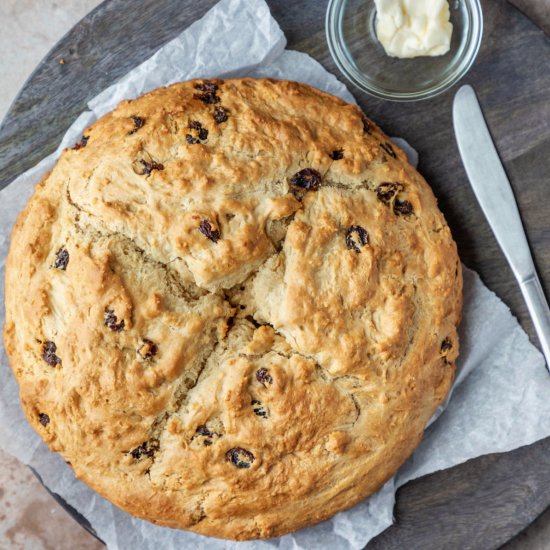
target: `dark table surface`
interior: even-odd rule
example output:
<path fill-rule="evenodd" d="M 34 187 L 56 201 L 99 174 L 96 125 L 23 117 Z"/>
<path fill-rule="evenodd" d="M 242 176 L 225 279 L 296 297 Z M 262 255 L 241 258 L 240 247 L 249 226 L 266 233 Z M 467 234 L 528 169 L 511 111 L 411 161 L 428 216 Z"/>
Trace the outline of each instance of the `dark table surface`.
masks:
<path fill-rule="evenodd" d="M 217 0 L 107 0 L 72 29 L 46 56 L 22 89 L 0 127 L 0 189 L 53 150 L 68 127 L 92 97 L 150 55 L 213 6 Z M 543 33 L 505 0 L 484 0 L 485 34 L 479 57 L 463 82 L 476 88 L 515 192 L 544 287 L 550 291 L 550 204 L 548 198 L 550 163 L 550 43 Z M 396 524 L 371 542 L 368 549 L 404 548 L 409 549 L 453 548 L 486 550 L 499 547 L 530 523 L 550 505 L 550 438 L 509 453 L 481 457 L 445 471 L 410 482 L 397 493 Z M 390 134 L 405 137 L 420 152 L 420 170 L 433 188 L 454 235 L 463 262 L 479 273 L 486 284 L 509 305 L 536 345 L 536 337 L 516 283 L 473 196 L 460 161 L 452 130 L 451 107 L 454 89 L 432 100 L 401 105 L 374 99 L 349 86 L 363 109 Z M 267 0 L 288 39 L 288 47 L 309 53 L 330 71 L 339 74 L 329 54 L 324 34 L 324 18 L 327 0 Z"/>

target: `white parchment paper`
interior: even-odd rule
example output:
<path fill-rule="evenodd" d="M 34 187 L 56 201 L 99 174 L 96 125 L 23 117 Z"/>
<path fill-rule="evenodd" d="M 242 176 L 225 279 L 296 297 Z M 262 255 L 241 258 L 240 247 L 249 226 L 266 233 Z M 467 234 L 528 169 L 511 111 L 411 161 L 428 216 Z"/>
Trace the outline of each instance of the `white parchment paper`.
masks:
<path fill-rule="evenodd" d="M 58 455 L 51 453 L 25 420 L 20 405 L 17 385 L 12 375 L 3 348 L 0 358 L 0 447 L 35 469 L 49 489 L 60 495 L 86 518 L 101 539 L 112 549 L 168 550 L 176 548 L 256 550 L 274 548 L 286 549 L 315 548 L 358 549 L 391 524 L 396 488 L 409 480 L 434 471 L 447 468 L 483 454 L 508 451 L 550 435 L 550 381 L 541 354 L 530 344 L 526 335 L 505 305 L 483 285 L 477 274 L 464 268 L 464 306 L 458 376 L 446 408 L 428 429 L 422 443 L 413 456 L 379 492 L 360 504 L 319 525 L 270 541 L 238 543 L 207 538 L 190 533 L 159 527 L 134 518 L 116 508 L 75 478 L 72 471 Z M 350 101 L 354 101 L 346 87 L 307 54 L 285 50 L 286 39 L 263 0 L 222 0 L 212 10 L 122 79 L 89 102 L 90 111 L 82 114 L 69 129 L 58 150 L 0 192 L 0 290 L 3 297 L 4 267 L 11 230 L 17 214 L 29 198 L 35 185 L 54 164 L 61 149 L 77 141 L 87 126 L 123 99 L 134 97 L 159 86 L 195 77 L 257 76 L 292 79 L 308 83 Z M 5 313 L 2 306 L 0 322 L 3 326 Z M 408 150 L 414 163 L 415 151 Z"/>

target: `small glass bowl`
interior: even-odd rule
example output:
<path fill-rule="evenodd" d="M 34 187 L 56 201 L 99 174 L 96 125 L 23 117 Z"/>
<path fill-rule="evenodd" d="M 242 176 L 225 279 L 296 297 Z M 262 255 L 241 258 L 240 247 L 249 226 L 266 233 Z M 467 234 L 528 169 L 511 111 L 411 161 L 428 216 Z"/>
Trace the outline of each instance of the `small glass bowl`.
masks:
<path fill-rule="evenodd" d="M 483 16 L 479 0 L 450 0 L 451 21 L 453 28 L 450 52 L 442 56 L 401 59 L 388 56 L 377 39 L 375 29 L 376 10 L 374 0 L 329 0 L 326 18 L 326 32 L 329 49 L 335 62 L 344 75 L 354 84 L 364 91 L 376 97 L 396 101 L 410 101 L 431 98 L 445 91 L 461 79 L 473 64 L 480 47 L 483 30 Z"/>

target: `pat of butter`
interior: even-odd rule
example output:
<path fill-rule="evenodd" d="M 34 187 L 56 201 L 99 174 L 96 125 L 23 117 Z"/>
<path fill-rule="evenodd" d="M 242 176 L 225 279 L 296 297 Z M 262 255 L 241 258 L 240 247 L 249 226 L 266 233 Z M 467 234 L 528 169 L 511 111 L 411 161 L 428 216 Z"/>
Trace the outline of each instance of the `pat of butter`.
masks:
<path fill-rule="evenodd" d="M 443 55 L 449 51 L 453 27 L 449 20 L 450 16 L 448 0 L 375 0 L 377 13 L 376 18 L 376 29 L 377 37 L 389 56 L 401 58 L 412 58 L 420 56 L 436 56 Z"/>

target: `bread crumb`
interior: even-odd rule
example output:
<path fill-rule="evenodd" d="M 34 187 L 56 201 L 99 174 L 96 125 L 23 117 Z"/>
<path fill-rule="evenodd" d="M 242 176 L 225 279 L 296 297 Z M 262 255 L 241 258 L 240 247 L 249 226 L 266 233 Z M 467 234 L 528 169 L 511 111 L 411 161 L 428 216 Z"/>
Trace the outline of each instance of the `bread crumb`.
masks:
<path fill-rule="evenodd" d="M 340 454 L 344 454 L 345 450 L 351 439 L 348 433 L 341 431 L 336 431 L 329 434 L 326 441 L 325 448 L 330 452 Z"/>
<path fill-rule="evenodd" d="M 274 332 L 272 328 L 268 326 L 261 326 L 254 332 L 252 341 L 248 345 L 245 349 L 244 352 L 248 354 L 259 354 L 264 353 L 271 349 L 273 345 L 274 339 Z"/>

